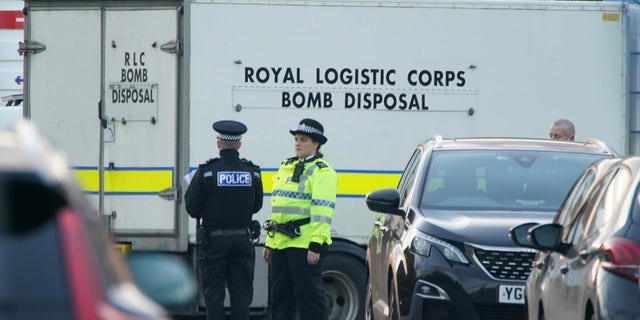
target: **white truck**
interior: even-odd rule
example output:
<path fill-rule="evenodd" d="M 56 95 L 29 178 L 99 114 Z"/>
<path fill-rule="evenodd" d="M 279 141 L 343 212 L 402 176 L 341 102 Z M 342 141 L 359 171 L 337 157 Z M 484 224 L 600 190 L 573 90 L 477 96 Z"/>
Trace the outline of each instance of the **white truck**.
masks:
<path fill-rule="evenodd" d="M 324 283 L 332 319 L 362 318 L 366 276 L 364 254 L 374 219 L 363 199 L 370 190 L 395 186 L 410 152 L 418 142 L 437 133 L 449 137 L 480 136 L 546 137 L 549 124 L 559 118 L 570 118 L 577 126 L 577 141 L 595 137 L 607 142 L 621 154 L 637 154 L 640 116 L 638 109 L 638 6 L 622 2 L 483 1 L 332 0 L 324 1 L 276 0 L 173 0 L 103 1 L 25 0 L 25 38 L 19 49 L 24 56 L 25 115 L 70 155 L 75 171 L 97 212 L 108 220 L 115 239 L 132 250 L 156 250 L 183 256 L 195 265 L 194 221 L 185 214 L 183 176 L 217 153 L 212 122 L 223 119 L 239 120 L 249 126 L 240 154 L 262 166 L 266 203 L 255 219 L 264 221 L 270 213 L 271 179 L 282 160 L 294 154 L 290 132 L 302 118 L 311 117 L 323 123 L 329 140 L 322 150 L 339 175 L 338 199 L 332 228 L 334 242 L 325 264 Z M 253 308 L 256 313 L 265 312 L 268 302 L 267 265 L 257 258 Z M 185 312 L 198 312 L 201 301 Z"/>

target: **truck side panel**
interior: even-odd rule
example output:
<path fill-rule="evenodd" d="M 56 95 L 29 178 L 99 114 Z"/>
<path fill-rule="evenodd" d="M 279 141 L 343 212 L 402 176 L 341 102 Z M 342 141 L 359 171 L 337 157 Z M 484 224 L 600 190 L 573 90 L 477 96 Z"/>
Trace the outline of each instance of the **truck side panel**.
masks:
<path fill-rule="evenodd" d="M 210 126 L 211 121 L 228 118 L 243 121 L 250 128 L 244 138 L 243 155 L 261 165 L 265 176 L 265 191 L 270 193 L 270 179 L 283 158 L 293 155 L 292 138 L 288 132 L 301 118 L 312 117 L 324 123 L 329 142 L 322 148 L 327 160 L 339 171 L 339 195 L 333 227 L 337 237 L 363 243 L 371 230 L 372 217 L 361 200 L 368 191 L 382 187 L 394 187 L 407 155 L 416 143 L 435 134 L 454 137 L 483 136 L 546 137 L 549 124 L 557 118 L 569 118 L 576 124 L 578 141 L 594 137 L 604 140 L 620 152 L 625 152 L 627 87 L 622 70 L 626 69 L 623 12 L 620 3 L 513 2 L 505 3 L 479 2 L 471 4 L 422 2 L 408 4 L 397 1 L 387 1 L 374 5 L 362 2 L 338 3 L 205 1 L 191 2 L 190 151 L 190 168 L 216 154 Z M 268 215 L 269 202 L 265 201 L 262 218 Z"/>
<path fill-rule="evenodd" d="M 22 117 L 23 110 L 22 105 L 23 61 L 18 52 L 19 42 L 23 41 L 24 35 L 24 17 L 22 13 L 23 2 L 11 0 L 0 2 L 0 127 L 6 127 L 12 125 Z"/>
<path fill-rule="evenodd" d="M 24 18 L 22 12 L 23 5 L 22 1 L 9 0 L 0 2 L 0 98 L 8 95 L 22 93 L 22 83 L 23 79 L 22 70 L 22 58 L 18 53 L 18 43 L 24 39 Z"/>
<path fill-rule="evenodd" d="M 345 247 L 365 246 L 372 229 L 374 217 L 362 200 L 369 191 L 385 187 L 395 187 L 408 155 L 417 143 L 436 134 L 452 137 L 479 136 L 546 137 L 550 123 L 559 118 L 569 118 L 577 125 L 577 141 L 599 137 L 623 154 L 627 149 L 627 114 L 628 94 L 624 4 L 619 3 L 524 1 L 425 2 L 382 1 L 378 2 L 240 1 L 194 0 L 188 3 L 189 44 L 185 53 L 190 57 L 189 84 L 189 169 L 217 154 L 211 123 L 222 118 L 243 121 L 250 128 L 243 138 L 242 155 L 262 166 L 266 199 L 257 219 L 267 219 L 270 209 L 271 178 L 284 158 L 294 156 L 293 140 L 289 132 L 303 117 L 315 118 L 324 124 L 328 142 L 321 150 L 339 175 L 338 198 L 332 228 L 333 238 Z M 348 310 L 366 293 L 356 276 L 325 280 L 325 292 L 331 292 L 332 316 L 357 313 L 363 309 Z M 356 255 L 333 255 L 343 259 L 324 275 L 349 275 L 347 263 Z M 346 288 L 351 286 L 360 291 L 351 296 Z"/>

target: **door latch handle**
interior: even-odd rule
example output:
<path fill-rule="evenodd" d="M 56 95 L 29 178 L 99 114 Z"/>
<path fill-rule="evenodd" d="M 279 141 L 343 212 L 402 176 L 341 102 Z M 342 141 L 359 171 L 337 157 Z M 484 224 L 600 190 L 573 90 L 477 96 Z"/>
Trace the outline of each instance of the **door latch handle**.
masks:
<path fill-rule="evenodd" d="M 534 263 L 534 267 L 538 269 L 542 269 L 544 266 L 544 261 L 540 260 L 539 261 L 535 261 Z"/>
<path fill-rule="evenodd" d="M 593 251 L 591 250 L 581 250 L 579 253 L 581 260 L 585 261 L 592 255 Z"/>
<path fill-rule="evenodd" d="M 388 230 L 388 227 L 384 225 L 384 223 L 378 220 L 377 219 L 374 223 L 375 226 L 380 230 L 384 232 Z"/>

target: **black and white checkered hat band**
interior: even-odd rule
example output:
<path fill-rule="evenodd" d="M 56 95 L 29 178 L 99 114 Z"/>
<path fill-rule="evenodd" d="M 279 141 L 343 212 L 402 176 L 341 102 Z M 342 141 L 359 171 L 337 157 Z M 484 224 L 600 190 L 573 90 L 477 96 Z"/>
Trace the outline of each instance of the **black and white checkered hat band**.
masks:
<path fill-rule="evenodd" d="M 304 133 L 318 134 L 322 136 L 325 136 L 322 134 L 324 133 L 319 130 L 313 127 L 309 126 L 305 124 L 300 124 L 297 130 L 297 131 L 306 132 Z"/>
<path fill-rule="evenodd" d="M 232 135 L 218 134 L 217 138 L 220 140 L 235 141 L 241 140 L 242 135 Z"/>

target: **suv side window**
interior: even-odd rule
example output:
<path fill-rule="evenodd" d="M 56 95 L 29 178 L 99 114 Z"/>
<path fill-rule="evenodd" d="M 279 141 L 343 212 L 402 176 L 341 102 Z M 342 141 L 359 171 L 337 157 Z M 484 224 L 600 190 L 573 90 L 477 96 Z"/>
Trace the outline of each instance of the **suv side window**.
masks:
<path fill-rule="evenodd" d="M 422 150 L 416 149 L 413 154 L 407 165 L 401 178 L 398 185 L 398 189 L 400 196 L 400 205 L 404 206 L 407 197 L 414 183 L 415 178 L 422 154 Z"/>
<path fill-rule="evenodd" d="M 585 192 L 589 190 L 593 183 L 595 178 L 595 173 L 591 169 L 585 173 L 580 180 L 576 183 L 572 198 L 567 199 L 567 203 L 566 203 L 558 217 L 557 222 L 558 223 L 566 227 L 570 224 L 571 220 L 573 220 L 577 211 L 577 206 L 581 204 L 585 196 Z"/>
<path fill-rule="evenodd" d="M 615 171 L 610 172 L 596 185 L 586 201 L 572 220 L 572 226 L 569 230 L 565 242 L 568 243 L 576 244 L 584 233 L 587 228 L 587 225 L 593 213 L 596 202 L 600 195 L 615 173 Z"/>
<path fill-rule="evenodd" d="M 621 218 L 626 219 L 626 214 L 620 212 L 617 208 L 622 202 L 622 198 L 626 196 L 626 191 L 630 188 L 629 184 L 631 180 L 631 176 L 628 170 L 621 167 L 615 174 L 599 201 L 593 217 L 585 234 L 588 235 L 596 231 L 609 223 L 614 223 L 616 219 Z"/>

